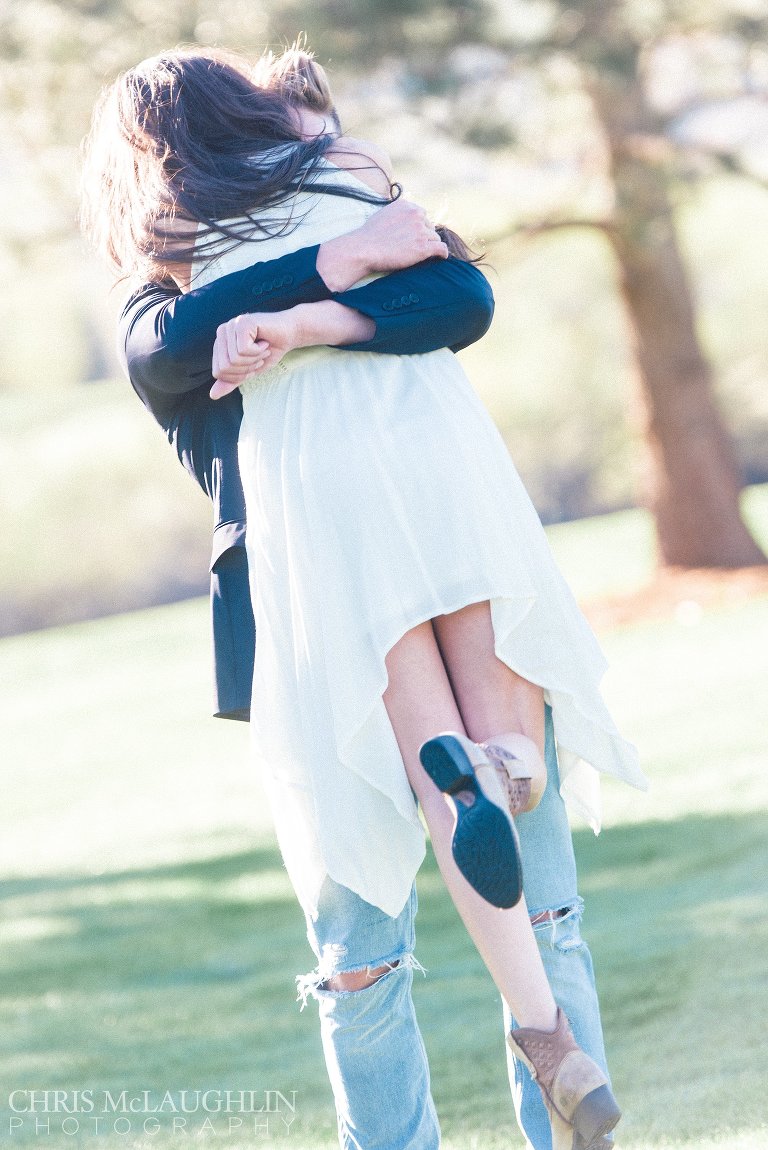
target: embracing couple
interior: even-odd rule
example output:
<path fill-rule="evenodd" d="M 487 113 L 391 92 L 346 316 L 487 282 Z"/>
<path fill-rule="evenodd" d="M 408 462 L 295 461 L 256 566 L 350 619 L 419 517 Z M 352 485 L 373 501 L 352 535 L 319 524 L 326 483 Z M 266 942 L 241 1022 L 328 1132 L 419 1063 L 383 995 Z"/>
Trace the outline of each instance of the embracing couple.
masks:
<path fill-rule="evenodd" d="M 386 154 L 341 132 L 324 72 L 307 52 L 294 49 L 252 65 L 222 52 L 188 50 L 151 58 L 117 79 L 98 104 L 87 149 L 84 224 L 119 276 L 141 283 L 124 309 L 121 341 L 132 386 L 215 506 L 211 579 L 217 715 L 249 720 L 283 858 L 302 909 L 318 966 L 298 980 L 300 999 L 316 999 L 342 1148 L 432 1150 L 440 1141 L 425 1052 L 413 1010 L 415 877 L 425 852 L 423 817 L 447 888 L 502 998 L 511 1088 L 521 1126 L 534 1150 L 607 1150 L 620 1113 L 609 1086 L 591 958 L 579 932 L 581 906 L 563 797 L 598 827 L 600 770 L 643 787 L 635 750 L 620 737 L 600 696 L 603 656 L 551 558 L 543 531 L 500 437 L 452 353 L 483 336 L 493 315 L 493 294 L 459 237 L 431 225 L 422 209 L 399 198 Z M 462 1010 L 454 994 L 445 1009 Z"/>

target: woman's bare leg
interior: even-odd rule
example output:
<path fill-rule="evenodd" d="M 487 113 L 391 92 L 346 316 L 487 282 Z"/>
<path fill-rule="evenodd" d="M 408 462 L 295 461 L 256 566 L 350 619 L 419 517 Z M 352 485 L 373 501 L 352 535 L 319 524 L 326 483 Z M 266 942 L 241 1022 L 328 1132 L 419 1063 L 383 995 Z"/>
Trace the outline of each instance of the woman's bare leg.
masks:
<path fill-rule="evenodd" d="M 493 979 L 519 1025 L 552 1031 L 556 1023 L 556 1006 L 544 971 L 524 900 L 507 911 L 490 906 L 464 879 L 452 858 L 451 847 L 455 816 L 447 800 L 424 771 L 417 755 L 421 744 L 445 729 L 466 733 L 431 622 L 410 630 L 390 651 L 386 659 L 389 680 L 384 700 L 404 761 L 409 781 L 422 807 L 440 869 L 453 901 Z"/>
<path fill-rule="evenodd" d="M 517 675 L 495 655 L 493 630 L 489 602 L 470 605 L 452 614 L 437 617 L 433 622 L 434 630 L 444 663 L 467 735 L 475 742 L 493 741 L 493 737 L 509 731 L 517 731 L 535 742 L 543 758 L 544 752 L 544 702 L 542 689 Z"/>

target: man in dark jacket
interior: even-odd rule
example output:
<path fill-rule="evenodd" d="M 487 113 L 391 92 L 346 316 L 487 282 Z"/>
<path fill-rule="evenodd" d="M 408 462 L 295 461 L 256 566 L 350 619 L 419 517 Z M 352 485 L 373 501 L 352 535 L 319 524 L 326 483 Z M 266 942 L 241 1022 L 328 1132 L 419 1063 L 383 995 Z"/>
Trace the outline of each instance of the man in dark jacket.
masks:
<path fill-rule="evenodd" d="M 223 717 L 248 719 L 253 663 L 254 628 L 244 547 L 245 508 L 237 461 L 237 441 L 243 409 L 239 390 L 215 402 L 210 399 L 212 348 L 219 324 L 248 311 L 280 311 L 301 303 L 332 299 L 364 313 L 377 324 L 372 340 L 345 349 L 394 354 L 420 354 L 450 345 L 455 351 L 482 337 L 493 315 L 493 294 L 484 276 L 471 264 L 451 258 L 420 207 L 401 199 L 377 212 L 366 225 L 343 237 L 229 274 L 200 289 L 181 295 L 173 284 L 146 284 L 128 300 L 121 318 L 119 350 L 131 382 L 140 399 L 162 427 L 182 464 L 214 502 L 214 522 L 211 573 L 216 714 Z M 349 285 L 370 274 L 390 271 L 380 279 L 349 291 Z M 403 266 L 426 256 L 431 258 L 412 267 Z"/>

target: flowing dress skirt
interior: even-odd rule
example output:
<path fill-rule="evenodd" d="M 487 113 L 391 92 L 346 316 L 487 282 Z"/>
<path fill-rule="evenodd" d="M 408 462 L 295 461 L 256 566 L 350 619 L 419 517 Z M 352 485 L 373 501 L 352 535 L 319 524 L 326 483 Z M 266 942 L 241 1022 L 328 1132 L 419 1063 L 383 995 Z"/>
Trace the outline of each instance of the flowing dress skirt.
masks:
<path fill-rule="evenodd" d="M 292 353 L 267 374 L 245 381 L 239 455 L 248 519 L 246 540 L 256 631 L 251 729 L 287 870 L 303 907 L 313 918 L 326 874 L 394 917 L 403 908 L 425 850 L 423 828 L 382 698 L 387 682 L 385 655 L 415 625 L 472 603 L 490 600 L 496 653 L 511 669 L 542 687 L 553 711 L 563 796 L 598 829 L 600 771 L 645 788 L 635 749 L 620 737 L 599 694 L 605 664 L 599 648 L 552 559 L 543 530 L 497 430 L 453 354 L 448 349 L 419 356 L 392 356 L 319 348 Z M 234 270 L 330 239 L 362 225 L 377 205 L 346 196 L 303 191 L 292 200 L 294 230 L 240 244 L 194 270 L 194 288 Z M 323 179 L 360 189 L 356 176 L 327 163 Z"/>

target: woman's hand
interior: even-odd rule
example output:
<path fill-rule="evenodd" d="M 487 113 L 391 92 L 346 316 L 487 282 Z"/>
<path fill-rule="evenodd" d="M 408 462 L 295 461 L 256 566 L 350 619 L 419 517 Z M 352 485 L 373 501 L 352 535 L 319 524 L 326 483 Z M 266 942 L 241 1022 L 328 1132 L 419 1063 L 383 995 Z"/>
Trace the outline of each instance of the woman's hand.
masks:
<path fill-rule="evenodd" d="M 212 355 L 212 373 L 216 381 L 210 391 L 211 399 L 219 399 L 236 389 L 248 378 L 275 366 L 287 353 L 299 345 L 300 327 L 295 308 L 274 313 L 248 313 L 240 315 L 218 327 Z"/>
<path fill-rule="evenodd" d="M 338 346 L 370 340 L 375 334 L 375 321 L 357 311 L 332 300 L 297 305 L 290 309 L 272 313 L 245 313 L 218 327 L 213 351 L 212 372 L 216 380 L 210 392 L 211 399 L 219 399 L 241 385 L 248 377 L 260 374 L 276 365 L 290 351 L 300 348 L 319 345 Z"/>

